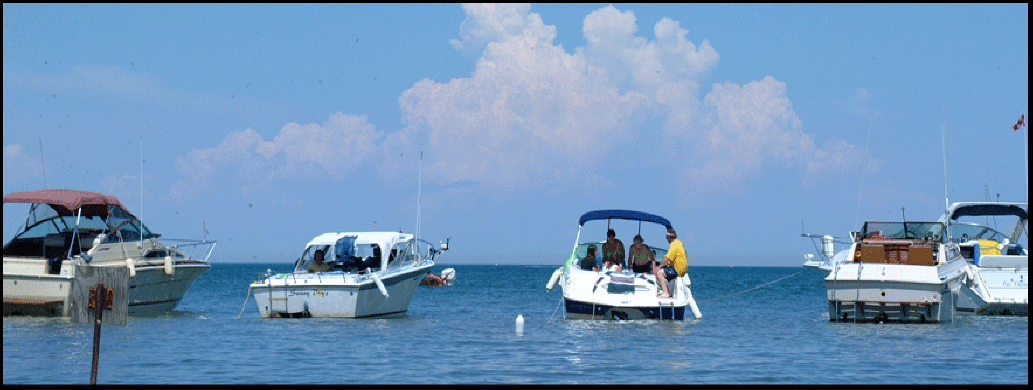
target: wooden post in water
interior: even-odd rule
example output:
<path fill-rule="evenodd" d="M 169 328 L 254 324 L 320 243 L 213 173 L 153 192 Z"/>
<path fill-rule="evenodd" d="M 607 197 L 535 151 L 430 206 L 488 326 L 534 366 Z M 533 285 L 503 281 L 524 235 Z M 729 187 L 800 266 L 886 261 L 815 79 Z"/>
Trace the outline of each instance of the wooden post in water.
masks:
<path fill-rule="evenodd" d="M 91 375 L 91 384 L 96 384 L 99 355 L 101 328 L 101 324 L 122 325 L 127 324 L 129 276 L 127 268 L 117 267 L 76 266 L 73 282 L 70 314 L 72 323 L 92 323 L 94 327 L 94 339 Z M 108 315 L 104 315 L 104 311 L 108 311 Z"/>

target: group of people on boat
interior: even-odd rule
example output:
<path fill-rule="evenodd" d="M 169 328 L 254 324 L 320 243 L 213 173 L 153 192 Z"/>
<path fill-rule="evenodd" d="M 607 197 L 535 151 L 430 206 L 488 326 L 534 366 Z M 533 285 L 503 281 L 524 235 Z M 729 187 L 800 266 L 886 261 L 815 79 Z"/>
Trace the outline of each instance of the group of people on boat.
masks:
<path fill-rule="evenodd" d="M 655 276 L 663 291 L 658 297 L 666 298 L 671 296 L 668 281 L 684 275 L 687 269 L 687 259 L 683 244 L 677 238 L 677 232 L 670 227 L 665 235 L 670 246 L 667 253 L 661 261 L 657 262 L 654 254 L 644 242 L 642 236 L 637 234 L 633 239 L 633 243 L 626 253 L 623 242 L 616 238 L 615 229 L 608 229 L 606 242 L 602 246 L 602 255 L 598 254 L 598 248 L 593 244 L 588 246 L 586 256 L 580 260 L 579 267 L 584 270 L 622 272 L 630 265 L 632 273 L 649 273 Z"/>

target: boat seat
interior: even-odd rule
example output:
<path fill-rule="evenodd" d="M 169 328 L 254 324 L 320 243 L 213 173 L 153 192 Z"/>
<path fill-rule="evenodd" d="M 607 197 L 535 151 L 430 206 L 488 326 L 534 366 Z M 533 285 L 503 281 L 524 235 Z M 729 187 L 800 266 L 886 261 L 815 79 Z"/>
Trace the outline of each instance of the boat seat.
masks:
<path fill-rule="evenodd" d="M 979 257 L 979 261 L 976 265 L 982 268 L 1028 268 L 1028 256 L 1024 255 L 1018 256 L 992 255 L 984 255 Z"/>

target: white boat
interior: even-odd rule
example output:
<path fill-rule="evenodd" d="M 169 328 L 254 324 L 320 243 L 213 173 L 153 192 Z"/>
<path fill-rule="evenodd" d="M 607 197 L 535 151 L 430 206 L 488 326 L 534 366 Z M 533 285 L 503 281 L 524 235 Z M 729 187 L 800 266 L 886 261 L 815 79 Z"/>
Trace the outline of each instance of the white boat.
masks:
<path fill-rule="evenodd" d="M 957 310 L 961 312 L 994 315 L 1028 315 L 1028 250 L 1021 244 L 1024 240 L 1028 245 L 1028 237 L 1025 233 L 1028 216 L 1028 205 L 1024 203 L 986 202 L 952 203 L 939 221 L 948 226 L 948 236 L 951 241 L 957 243 L 956 250 L 948 252 L 949 256 L 960 257 L 967 261 L 966 278 L 957 300 Z M 989 226 L 1006 226 L 1013 221 L 1010 232 L 1005 234 Z M 973 222 L 978 219 L 982 224 Z"/>
<path fill-rule="evenodd" d="M 828 236 L 803 235 L 809 237 L 822 239 L 821 261 L 814 261 L 811 254 L 804 266 L 819 269 L 826 273 L 825 282 L 828 300 L 830 321 L 927 323 L 948 322 L 952 320 L 955 308 L 955 299 L 965 279 L 967 263 L 962 259 L 947 255 L 958 246 L 947 240 L 944 234 L 945 226 L 942 222 L 880 222 L 868 221 L 859 232 L 852 232 L 848 250 L 835 251 L 835 238 Z"/>
<path fill-rule="evenodd" d="M 584 258 L 590 245 L 601 247 L 605 242 L 580 242 L 580 235 L 586 222 L 596 220 L 625 220 L 638 221 L 641 233 L 641 222 L 651 222 L 671 229 L 671 223 L 664 217 L 632 210 L 596 210 L 581 215 L 575 247 L 563 267 L 556 270 L 546 287 L 550 291 L 557 285 L 562 288 L 566 317 L 572 319 L 636 320 L 641 319 L 663 319 L 684 320 L 686 307 L 696 319 L 702 317 L 692 297 L 688 274 L 672 279 L 669 283 L 672 296 L 668 298 L 657 297 L 662 290 L 652 272 L 635 273 L 628 270 L 621 272 L 584 270 L 579 265 L 579 260 Z M 646 245 L 658 261 L 667 254 L 667 249 Z M 655 240 L 665 240 L 662 236 L 649 238 Z"/>
<path fill-rule="evenodd" d="M 129 272 L 129 313 L 167 311 L 175 308 L 194 281 L 211 267 L 208 260 L 215 245 L 214 241 L 159 239 L 160 235 L 151 231 L 123 207 L 116 197 L 93 192 L 69 190 L 40 190 L 7 194 L 3 199 L 5 204 L 25 203 L 30 205 L 24 226 L 4 247 L 3 264 L 4 315 L 21 314 L 67 316 L 75 265 L 128 268 Z"/>
<path fill-rule="evenodd" d="M 435 257 L 447 249 L 447 244 L 438 249 L 411 234 L 388 232 L 352 232 L 348 233 L 325 233 L 312 239 L 306 246 L 291 273 L 267 273 L 263 279 L 250 285 L 262 317 L 326 317 L 341 318 L 396 317 L 405 315 L 418 284 L 433 266 Z M 323 253 L 327 267 L 320 269 L 315 267 L 318 250 Z"/>

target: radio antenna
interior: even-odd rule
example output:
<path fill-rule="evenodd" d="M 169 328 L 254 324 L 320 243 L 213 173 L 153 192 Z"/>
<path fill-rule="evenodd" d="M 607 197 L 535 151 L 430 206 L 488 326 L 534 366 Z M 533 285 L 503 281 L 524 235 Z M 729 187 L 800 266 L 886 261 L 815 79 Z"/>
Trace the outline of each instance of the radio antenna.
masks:
<path fill-rule="evenodd" d="M 39 143 L 40 153 L 41 163 L 43 175 L 43 188 L 46 189 L 47 187 L 46 180 L 45 167 L 45 163 L 42 150 L 43 152 L 42 138 L 40 133 L 39 136 Z"/>

